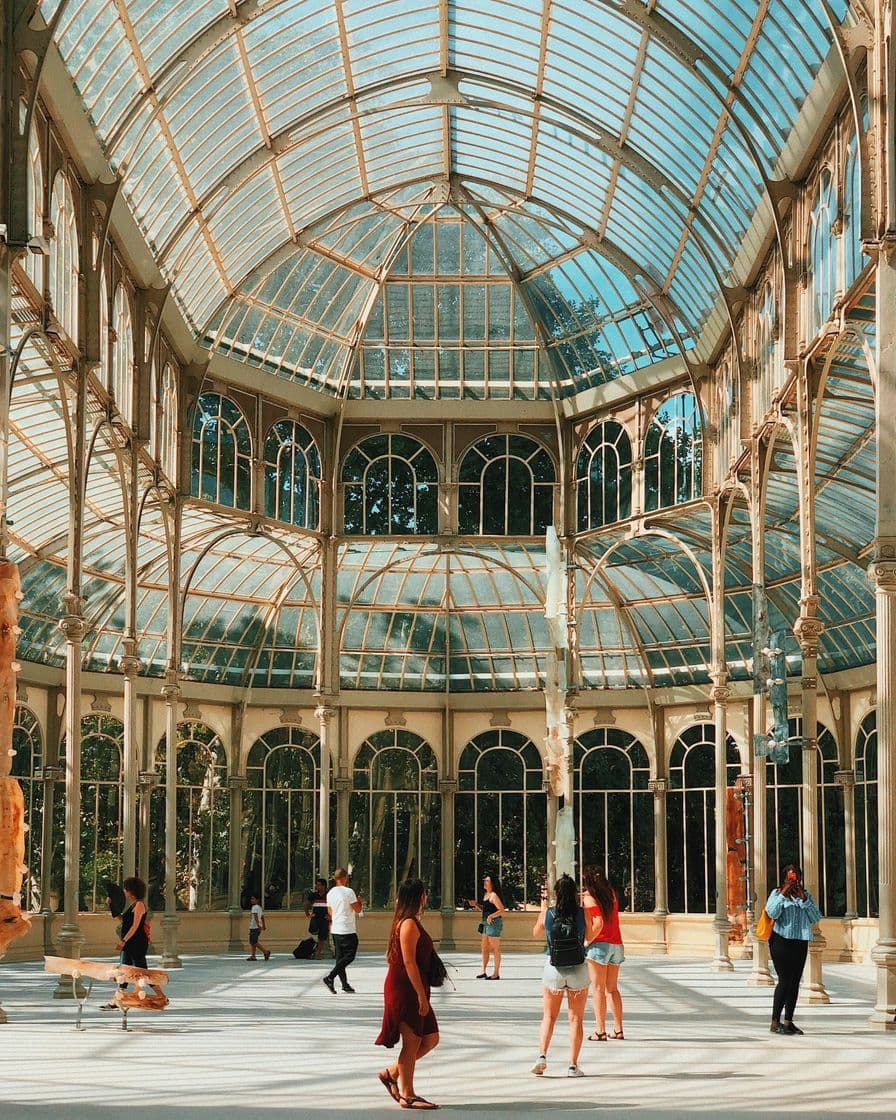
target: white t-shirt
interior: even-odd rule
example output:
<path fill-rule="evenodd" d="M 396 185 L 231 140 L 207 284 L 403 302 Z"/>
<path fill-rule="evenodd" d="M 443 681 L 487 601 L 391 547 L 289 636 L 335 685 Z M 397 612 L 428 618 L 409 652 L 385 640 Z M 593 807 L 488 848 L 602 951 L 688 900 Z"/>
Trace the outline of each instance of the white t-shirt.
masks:
<path fill-rule="evenodd" d="M 257 903 L 251 906 L 249 924 L 249 929 L 261 929 L 263 920 L 263 911 L 261 905 Z"/>
<path fill-rule="evenodd" d="M 332 912 L 331 933 L 342 935 L 357 933 L 356 914 L 351 905 L 357 901 L 356 893 L 349 887 L 337 885 L 328 890 L 327 903 Z"/>

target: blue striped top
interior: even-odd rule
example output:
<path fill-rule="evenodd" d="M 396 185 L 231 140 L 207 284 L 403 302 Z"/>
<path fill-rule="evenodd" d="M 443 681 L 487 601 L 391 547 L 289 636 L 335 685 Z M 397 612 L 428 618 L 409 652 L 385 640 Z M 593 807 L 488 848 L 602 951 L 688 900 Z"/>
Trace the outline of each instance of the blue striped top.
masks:
<path fill-rule="evenodd" d="M 782 937 L 797 940 L 812 941 L 812 926 L 821 919 L 822 915 L 811 894 L 806 890 L 806 899 L 787 897 L 781 894 L 776 888 L 771 893 L 765 906 L 768 916 L 774 920 L 774 932 Z"/>

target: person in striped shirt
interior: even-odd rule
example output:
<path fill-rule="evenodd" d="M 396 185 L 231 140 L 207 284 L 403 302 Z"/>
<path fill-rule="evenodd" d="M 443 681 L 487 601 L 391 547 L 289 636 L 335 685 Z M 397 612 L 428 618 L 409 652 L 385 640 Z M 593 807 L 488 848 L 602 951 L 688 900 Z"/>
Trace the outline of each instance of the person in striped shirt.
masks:
<path fill-rule="evenodd" d="M 801 870 L 792 863 L 784 867 L 781 885 L 770 893 L 765 909 L 775 926 L 769 940 L 770 953 L 778 978 L 774 994 L 770 1031 L 777 1034 L 798 1035 L 805 1033 L 792 1022 L 813 927 L 822 917 L 817 904 L 805 887 Z"/>

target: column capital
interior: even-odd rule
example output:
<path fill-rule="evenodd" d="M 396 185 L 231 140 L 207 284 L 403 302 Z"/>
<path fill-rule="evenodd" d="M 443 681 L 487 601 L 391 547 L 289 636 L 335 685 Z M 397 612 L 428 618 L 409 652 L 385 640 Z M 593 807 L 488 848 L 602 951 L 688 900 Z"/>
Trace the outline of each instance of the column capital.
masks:
<path fill-rule="evenodd" d="M 133 679 L 138 673 L 142 666 L 142 662 L 140 658 L 133 654 L 125 654 L 119 660 L 119 669 L 124 676 Z"/>
<path fill-rule="evenodd" d="M 226 781 L 227 788 L 232 792 L 237 791 L 242 791 L 246 789 L 248 784 L 248 780 L 246 775 L 230 775 Z"/>
<path fill-rule="evenodd" d="M 752 793 L 754 785 L 754 778 L 752 774 L 742 774 L 744 773 L 738 775 L 735 784 L 742 790 L 748 793 Z"/>
<path fill-rule="evenodd" d="M 81 641 L 86 630 L 86 623 L 84 619 L 80 614 L 74 613 L 68 613 L 59 620 L 58 625 L 59 630 L 63 633 L 67 642 L 73 643 L 77 643 Z"/>
<path fill-rule="evenodd" d="M 836 783 L 842 787 L 845 793 L 849 792 L 855 787 L 856 781 L 855 771 L 851 769 L 835 770 L 834 778 Z"/>
<path fill-rule="evenodd" d="M 175 704 L 181 699 L 181 689 L 177 683 L 166 683 L 161 690 L 161 694 L 167 704 Z"/>
<path fill-rule="evenodd" d="M 662 778 L 650 779 L 648 782 L 648 790 L 654 793 L 655 796 L 662 797 L 668 792 L 669 786 L 669 779 L 664 777 Z"/>
<path fill-rule="evenodd" d="M 333 777 L 332 784 L 333 789 L 338 793 L 351 791 L 352 787 L 352 778 L 344 776 Z"/>
<path fill-rule="evenodd" d="M 316 707 L 314 713 L 316 718 L 323 724 L 328 724 L 336 714 L 337 710 L 334 706 L 321 702 Z"/>
<path fill-rule="evenodd" d="M 793 632 L 799 644 L 804 657 L 813 657 L 817 656 L 819 640 L 825 628 L 824 623 L 813 614 L 808 612 L 800 615 L 793 626 Z M 810 599 L 800 600 L 803 608 L 810 606 Z M 811 597 L 814 601 L 816 609 L 818 601 L 816 597 Z"/>
<path fill-rule="evenodd" d="M 39 780 L 46 782 L 56 782 L 64 780 L 64 770 L 62 766 L 48 765 L 37 769 L 34 776 Z"/>
<path fill-rule="evenodd" d="M 876 558 L 869 566 L 867 570 L 868 578 L 875 586 L 876 590 L 887 592 L 896 593 L 896 559 L 882 558 Z"/>
<path fill-rule="evenodd" d="M 712 686 L 710 690 L 710 697 L 714 704 L 727 705 L 729 699 L 732 691 L 723 682 Z"/>
<path fill-rule="evenodd" d="M 453 794 L 457 792 L 458 786 L 458 780 L 455 778 L 444 778 L 439 780 L 438 784 L 440 794 Z"/>
<path fill-rule="evenodd" d="M 155 770 L 150 771 L 141 771 L 138 775 L 138 786 L 148 790 L 158 785 L 160 780 L 160 776 Z"/>

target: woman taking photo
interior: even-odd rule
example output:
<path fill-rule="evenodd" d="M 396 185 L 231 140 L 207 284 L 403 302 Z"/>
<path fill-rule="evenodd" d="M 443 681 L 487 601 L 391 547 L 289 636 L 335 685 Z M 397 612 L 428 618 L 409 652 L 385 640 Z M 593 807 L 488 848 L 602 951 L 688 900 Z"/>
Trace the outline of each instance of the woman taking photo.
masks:
<path fill-rule="evenodd" d="M 473 899 L 467 899 L 470 905 L 481 910 L 482 914 L 479 930 L 481 934 L 482 970 L 477 976 L 478 979 L 499 980 L 501 957 L 500 939 L 503 931 L 503 916 L 505 909 L 501 896 L 501 887 L 498 879 L 487 874 L 483 880 L 483 899 L 482 904 Z M 487 974 L 490 954 L 494 962 L 492 975 Z"/>
<path fill-rule="evenodd" d="M 584 962 L 585 913 L 578 903 L 575 882 L 565 873 L 555 884 L 555 904 L 547 908 L 547 892 L 543 892 L 543 909 L 533 929 L 533 937 L 545 934 L 549 958 L 543 970 L 543 1015 L 540 1037 L 540 1054 L 530 1071 L 537 1076 L 543 1075 L 547 1067 L 547 1056 L 554 1028 L 563 1000 L 566 995 L 570 1043 L 568 1077 L 585 1076 L 578 1064 L 583 1038 L 583 1020 L 590 983 L 588 970 Z"/>
<path fill-rule="evenodd" d="M 778 978 L 773 998 L 773 1007 L 770 1031 L 777 1034 L 798 1035 L 805 1033 L 792 1022 L 809 945 L 812 938 L 812 928 L 822 917 L 820 910 L 809 892 L 805 889 L 801 870 L 792 863 L 784 867 L 781 886 L 772 891 L 765 906 L 766 913 L 773 921 L 774 927 L 769 939 L 769 950 Z"/>
<path fill-rule="evenodd" d="M 382 1028 L 375 1044 L 392 1048 L 400 1040 L 401 1048 L 397 1062 L 379 1073 L 379 1079 L 394 1100 L 406 1109 L 431 1110 L 439 1106 L 415 1094 L 414 1077 L 416 1063 L 439 1044 L 438 1025 L 430 1004 L 430 970 L 433 953 L 433 941 L 420 922 L 427 900 L 427 888 L 421 880 L 415 879 L 403 882 L 399 887 L 387 951 L 388 968 L 384 988 L 384 1010 Z"/>
<path fill-rule="evenodd" d="M 584 888 L 583 901 L 588 927 L 586 958 L 591 979 L 596 1027 L 588 1039 L 594 1041 L 606 1041 L 608 1037 L 606 1030 L 606 1003 L 609 995 L 614 1022 L 614 1032 L 610 1037 L 615 1040 L 624 1040 L 622 1002 L 618 987 L 619 967 L 624 960 L 624 952 L 619 920 L 618 897 L 600 867 L 591 866 L 584 868 L 583 879 Z"/>

